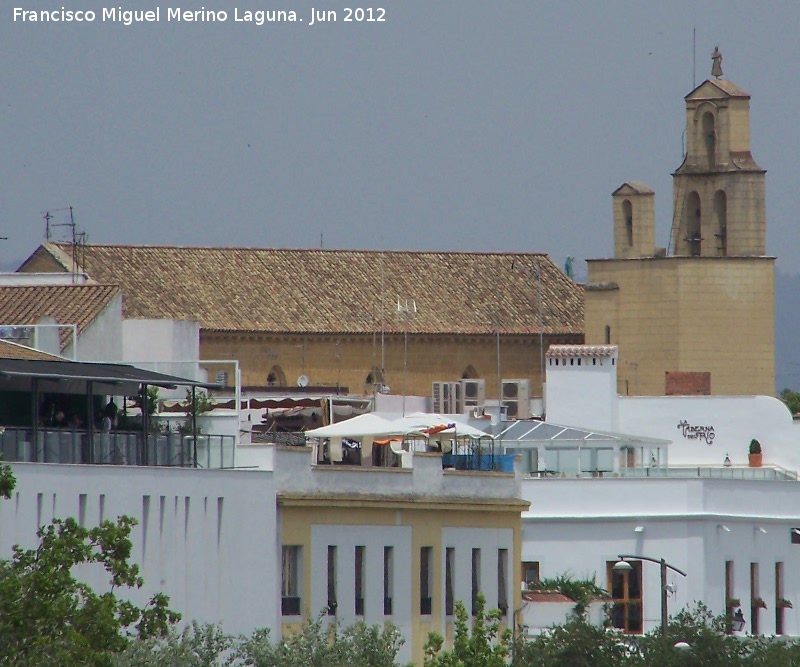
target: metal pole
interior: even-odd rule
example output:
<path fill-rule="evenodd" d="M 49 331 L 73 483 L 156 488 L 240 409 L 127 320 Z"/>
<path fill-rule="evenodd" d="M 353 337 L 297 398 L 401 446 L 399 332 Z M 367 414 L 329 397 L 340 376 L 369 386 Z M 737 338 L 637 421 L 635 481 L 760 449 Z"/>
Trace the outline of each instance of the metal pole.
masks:
<path fill-rule="evenodd" d="M 402 416 L 405 416 L 406 395 L 407 387 L 407 353 L 408 331 L 408 325 L 407 312 L 405 319 L 404 342 L 404 355 L 403 378 L 403 387 L 402 410 Z"/>
<path fill-rule="evenodd" d="M 661 619 L 662 637 L 665 638 L 667 634 L 668 614 L 668 610 L 667 606 L 668 602 L 667 579 L 667 565 L 665 559 L 661 558 L 660 563 L 661 589 Z"/>
<path fill-rule="evenodd" d="M 40 422 L 39 395 L 39 379 L 34 377 L 31 381 L 32 387 L 32 415 L 33 417 L 31 433 L 31 441 L 32 445 L 30 461 L 37 462 L 38 443 Z M 26 463 L 28 458 L 23 457 Z"/>
<path fill-rule="evenodd" d="M 191 410 L 192 420 L 193 450 L 193 468 L 198 468 L 197 451 L 197 410 L 196 387 L 194 384 L 192 387 L 192 406 Z M 210 460 L 210 447 L 208 447 L 209 455 Z"/>
<path fill-rule="evenodd" d="M 500 449 L 500 453 L 502 453 L 502 432 L 503 428 L 502 411 L 502 388 L 501 365 L 501 359 L 500 334 L 499 321 L 495 321 L 496 329 L 497 364 L 498 394 L 498 446 Z"/>
<path fill-rule="evenodd" d="M 539 351 L 540 363 L 539 367 L 540 373 L 541 394 L 543 402 L 544 400 L 544 385 L 545 381 L 544 368 L 543 328 L 542 297 L 542 284 L 541 265 L 540 261 L 537 261 L 538 296 L 539 339 L 540 347 Z"/>

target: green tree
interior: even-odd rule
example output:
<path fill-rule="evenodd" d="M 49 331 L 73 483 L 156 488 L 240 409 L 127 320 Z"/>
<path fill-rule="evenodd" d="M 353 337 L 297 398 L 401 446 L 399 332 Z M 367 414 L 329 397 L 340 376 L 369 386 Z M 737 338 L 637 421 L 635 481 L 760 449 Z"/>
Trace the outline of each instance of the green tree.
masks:
<path fill-rule="evenodd" d="M 74 519 L 56 519 L 38 531 L 39 545 L 34 549 L 23 549 L 15 545 L 11 559 L 0 561 L 0 664 L 12 666 L 36 666 L 110 665 L 110 655 L 124 649 L 132 636 L 147 637 L 164 633 L 180 617 L 168 608 L 168 597 L 157 593 L 143 609 L 116 597 L 115 590 L 125 588 L 138 588 L 143 584 L 137 566 L 129 562 L 132 546 L 129 536 L 135 520 L 122 516 L 115 523 L 107 521 L 92 529 L 80 526 Z M 74 576 L 75 567 L 87 568 L 100 567 L 109 575 L 111 588 L 107 593 L 98 594 Z M 16 482 L 8 465 L 0 468 L 1 491 L 7 498 Z"/>
<path fill-rule="evenodd" d="M 173 627 L 167 635 L 131 641 L 124 651 L 113 656 L 113 667 L 216 667 L 227 664 L 232 665 L 230 653 L 234 645 L 234 638 L 224 633 L 219 626 L 208 624 L 201 625 L 194 622 L 180 632 Z"/>
<path fill-rule="evenodd" d="M 550 579 L 546 578 L 529 583 L 529 589 L 545 591 L 557 591 L 575 602 L 575 613 L 584 614 L 590 604 L 596 600 L 608 599 L 609 595 L 606 590 L 597 585 L 595 575 L 591 578 L 579 579 L 571 577 L 568 573 Z"/>
<path fill-rule="evenodd" d="M 196 419 L 206 412 L 213 410 L 215 405 L 211 398 L 211 394 L 205 391 L 195 389 L 194 394 L 191 389 L 186 389 L 186 395 L 185 408 L 186 420 L 182 423 L 178 425 L 178 431 L 184 435 L 193 435 L 196 427 L 196 431 L 199 436 L 201 429 L 196 423 Z"/>
<path fill-rule="evenodd" d="M 578 614 L 566 623 L 553 627 L 550 631 L 530 640 L 519 640 L 515 646 L 513 667 L 614 667 L 618 666 L 638 667 L 636 647 L 622 641 L 622 636 L 617 633 L 589 623 L 583 614 Z"/>
<path fill-rule="evenodd" d="M 424 667 L 501 667 L 507 664 L 511 639 L 511 630 L 500 630 L 500 624 L 503 614 L 497 608 L 485 613 L 485 597 L 480 593 L 475 600 L 474 616 L 470 627 L 468 614 L 464 605 L 460 600 L 455 603 L 455 635 L 452 650 L 443 649 L 444 639 L 439 633 L 431 633 L 426 643 L 424 663 Z"/>
<path fill-rule="evenodd" d="M 780 398 L 787 406 L 792 415 L 800 414 L 800 392 L 793 391 L 786 387 L 780 394 Z"/>
<path fill-rule="evenodd" d="M 391 624 L 369 626 L 361 621 L 342 630 L 335 624 L 327 624 L 327 615 L 321 615 L 315 619 L 304 622 L 298 633 L 286 635 L 276 642 L 271 642 L 269 629 L 257 630 L 250 638 L 241 638 L 232 658 L 239 661 L 231 664 L 242 664 L 257 667 L 396 667 L 396 657 L 403 640 L 397 628 Z"/>

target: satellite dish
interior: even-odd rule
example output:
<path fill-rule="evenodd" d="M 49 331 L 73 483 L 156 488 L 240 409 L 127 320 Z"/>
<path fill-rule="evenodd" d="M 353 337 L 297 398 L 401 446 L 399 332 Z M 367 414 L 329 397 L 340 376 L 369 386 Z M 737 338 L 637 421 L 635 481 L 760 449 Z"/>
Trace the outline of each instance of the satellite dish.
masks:
<path fill-rule="evenodd" d="M 300 387 L 304 387 L 308 386 L 309 380 L 309 378 L 305 375 L 300 375 L 297 379 L 297 386 Z"/>

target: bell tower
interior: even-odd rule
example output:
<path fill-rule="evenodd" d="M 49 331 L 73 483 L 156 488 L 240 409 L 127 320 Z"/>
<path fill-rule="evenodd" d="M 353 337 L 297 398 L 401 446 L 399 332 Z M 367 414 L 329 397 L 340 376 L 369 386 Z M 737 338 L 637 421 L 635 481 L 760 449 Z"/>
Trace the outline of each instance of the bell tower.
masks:
<path fill-rule="evenodd" d="M 742 256 L 764 256 L 766 252 L 765 173 L 756 163 L 750 152 L 749 95 L 728 80 L 722 78 L 721 57 L 717 48 L 714 54 L 713 78 L 705 81 L 686 96 L 686 155 L 682 164 L 673 174 L 673 191 L 674 207 L 671 243 L 674 255 L 711 257 Z"/>
<path fill-rule="evenodd" d="M 613 192 L 614 257 L 587 259 L 588 271 L 584 304 L 586 345 L 618 346 L 617 392 L 630 395 L 663 395 L 676 393 L 675 378 L 701 378 L 703 391 L 715 395 L 773 395 L 775 391 L 774 306 L 774 257 L 765 256 L 765 171 L 756 164 L 750 152 L 750 95 L 722 77 L 721 54 L 714 50 L 712 75 L 685 97 L 686 151 L 682 165 L 672 174 L 674 209 L 669 250 L 655 247 L 654 192 L 644 184 L 628 180 Z M 682 391 L 696 391 L 695 385 L 684 385 Z"/>

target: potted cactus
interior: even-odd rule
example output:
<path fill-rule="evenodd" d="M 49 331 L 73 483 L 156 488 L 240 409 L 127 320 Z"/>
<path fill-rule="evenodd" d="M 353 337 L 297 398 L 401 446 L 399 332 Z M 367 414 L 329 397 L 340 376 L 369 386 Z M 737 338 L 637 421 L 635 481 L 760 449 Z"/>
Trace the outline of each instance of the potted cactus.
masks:
<path fill-rule="evenodd" d="M 762 467 L 762 449 L 760 444 L 757 439 L 752 439 L 749 446 L 749 467 Z"/>

